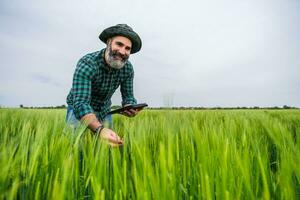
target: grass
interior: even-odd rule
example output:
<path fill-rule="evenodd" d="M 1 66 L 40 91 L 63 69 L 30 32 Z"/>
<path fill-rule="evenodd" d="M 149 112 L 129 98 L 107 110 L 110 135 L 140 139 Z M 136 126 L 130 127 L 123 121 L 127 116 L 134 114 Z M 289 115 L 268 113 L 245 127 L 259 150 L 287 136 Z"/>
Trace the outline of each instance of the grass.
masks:
<path fill-rule="evenodd" d="M 89 134 L 83 127 L 74 132 L 66 126 L 64 121 L 65 115 L 65 110 L 40 110 L 0 109 L 0 164 L 1 168 L 0 177 L 0 199 L 7 199 L 127 199 L 300 199 L 300 110 L 262 110 L 172 111 L 143 111 L 136 117 L 131 119 L 121 116 L 114 116 L 114 130 L 124 138 L 126 144 L 120 148 L 111 148 L 106 144 Z"/>

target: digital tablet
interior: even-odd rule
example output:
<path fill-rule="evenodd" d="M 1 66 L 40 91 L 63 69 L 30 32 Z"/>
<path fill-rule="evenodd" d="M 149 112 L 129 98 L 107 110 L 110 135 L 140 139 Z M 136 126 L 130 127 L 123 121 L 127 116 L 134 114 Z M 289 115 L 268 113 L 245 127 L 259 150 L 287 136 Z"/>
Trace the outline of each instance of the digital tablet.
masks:
<path fill-rule="evenodd" d="M 140 103 L 142 104 L 137 104 L 125 106 L 118 109 L 113 110 L 108 113 L 109 114 L 120 114 L 125 111 L 127 110 L 134 109 L 141 109 L 148 106 L 146 103 Z"/>

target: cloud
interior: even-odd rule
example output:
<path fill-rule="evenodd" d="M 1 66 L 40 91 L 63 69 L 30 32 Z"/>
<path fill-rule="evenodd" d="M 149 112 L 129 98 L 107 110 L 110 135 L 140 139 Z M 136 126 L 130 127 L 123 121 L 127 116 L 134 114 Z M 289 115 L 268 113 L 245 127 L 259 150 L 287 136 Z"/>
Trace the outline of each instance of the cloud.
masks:
<path fill-rule="evenodd" d="M 36 82 L 43 84 L 50 85 L 52 85 L 58 87 L 62 86 L 62 84 L 54 80 L 48 76 L 43 75 L 39 74 L 33 74 L 32 77 L 33 81 Z"/>

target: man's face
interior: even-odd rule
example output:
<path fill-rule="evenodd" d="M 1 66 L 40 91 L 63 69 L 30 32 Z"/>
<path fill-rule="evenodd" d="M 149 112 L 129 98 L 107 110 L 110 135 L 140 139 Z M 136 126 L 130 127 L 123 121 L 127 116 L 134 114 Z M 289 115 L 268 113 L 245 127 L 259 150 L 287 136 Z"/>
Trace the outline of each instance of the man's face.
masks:
<path fill-rule="evenodd" d="M 122 36 L 116 36 L 108 40 L 107 44 L 107 48 L 105 53 L 105 57 L 106 61 L 112 68 L 121 69 L 125 64 L 129 57 L 131 50 L 132 45 L 131 41 L 127 38 Z"/>

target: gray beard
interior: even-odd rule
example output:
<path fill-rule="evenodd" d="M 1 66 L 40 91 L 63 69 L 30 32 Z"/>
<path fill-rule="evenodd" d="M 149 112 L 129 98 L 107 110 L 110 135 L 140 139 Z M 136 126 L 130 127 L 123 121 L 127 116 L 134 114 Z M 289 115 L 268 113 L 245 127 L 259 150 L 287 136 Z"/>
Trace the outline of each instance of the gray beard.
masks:
<path fill-rule="evenodd" d="M 107 60 L 107 64 L 111 67 L 115 69 L 119 69 L 123 68 L 127 60 L 127 59 L 123 61 L 119 60 L 115 60 L 113 56 L 113 53 L 111 49 L 110 45 L 108 45 L 106 50 L 107 50 L 106 52 L 107 56 L 106 54 Z"/>
<path fill-rule="evenodd" d="M 118 60 L 114 60 L 113 57 L 109 56 L 108 55 L 108 59 L 107 61 L 109 66 L 115 69 L 120 69 L 124 67 L 125 63 L 125 62 Z"/>

